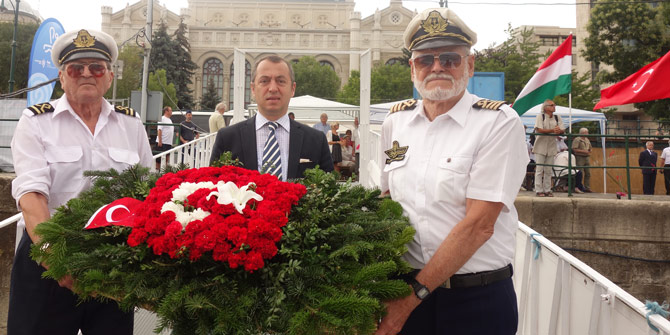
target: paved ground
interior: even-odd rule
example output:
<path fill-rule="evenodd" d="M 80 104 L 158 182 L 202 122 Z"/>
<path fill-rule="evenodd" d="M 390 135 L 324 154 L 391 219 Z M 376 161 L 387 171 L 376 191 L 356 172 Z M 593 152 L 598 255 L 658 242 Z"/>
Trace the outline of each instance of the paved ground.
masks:
<path fill-rule="evenodd" d="M 612 193 L 602 194 L 604 193 L 589 193 L 579 194 L 573 193 L 570 198 L 577 199 L 581 198 L 602 199 L 617 199 L 616 194 Z M 631 198 L 633 200 L 661 201 L 670 201 L 670 195 L 649 195 L 633 194 Z M 535 192 L 520 190 L 518 197 L 536 197 Z M 561 197 L 565 198 L 568 197 L 568 193 L 562 192 L 554 192 L 554 197 Z M 656 190 L 657 192 L 660 190 Z"/>

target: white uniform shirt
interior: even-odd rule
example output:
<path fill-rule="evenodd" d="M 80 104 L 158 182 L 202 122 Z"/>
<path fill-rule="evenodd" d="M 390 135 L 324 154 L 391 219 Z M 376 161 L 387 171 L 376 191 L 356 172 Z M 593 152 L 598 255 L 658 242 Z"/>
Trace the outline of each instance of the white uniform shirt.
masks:
<path fill-rule="evenodd" d="M 667 148 L 664 148 L 660 157 L 664 159 L 664 165 L 670 165 L 670 147 L 665 147 Z M 664 173 L 670 173 L 670 171 L 666 170 L 665 169 Z"/>
<path fill-rule="evenodd" d="M 174 132 L 174 128 L 173 126 L 165 125 L 159 125 L 156 129 L 161 131 L 161 136 L 162 144 L 172 145 L 173 143 Z M 171 124 L 173 123 L 171 119 L 163 115 L 161 119 L 160 123 Z M 155 142 L 158 143 L 158 137 Z"/>
<path fill-rule="evenodd" d="M 383 125 L 381 141 L 383 171 L 381 181 L 383 191 L 389 190 L 393 199 L 401 204 L 412 225 L 416 230 L 414 240 L 408 244 L 408 251 L 404 256 L 413 268 L 419 269 L 424 267 L 450 232 L 465 216 L 466 198 L 503 203 L 503 208 L 496 222 L 494 235 L 456 272 L 460 274 L 499 269 L 511 263 L 515 248 L 515 238 L 518 222 L 514 201 L 525 174 L 528 157 L 523 126 L 516 112 L 505 104 L 499 111 L 471 107 L 479 98 L 466 92 L 464 96 L 449 112 L 439 116 L 430 122 L 425 115 L 421 100 L 411 111 L 401 111 L 388 115 Z M 408 147 L 404 159 L 386 164 L 387 155 L 382 152 L 391 148 L 394 141 L 398 142 L 399 147 Z"/>
<path fill-rule="evenodd" d="M 112 111 L 113 107 L 105 100 L 102 105 L 102 109 L 93 134 L 79 117 L 73 111 L 64 94 L 63 97 L 51 102 L 55 109 L 53 112 L 36 115 L 28 109 L 24 110 L 15 130 L 11 145 L 15 171 L 17 176 L 12 183 L 12 194 L 17 202 L 25 193 L 34 192 L 43 194 L 48 200 L 48 206 L 51 213 L 81 192 L 91 187 L 92 183 L 91 178 L 82 176 L 84 171 L 93 170 L 107 170 L 111 168 L 121 171 L 138 162 L 149 168 L 153 161 L 151 150 L 146 132 L 139 117 L 133 117 Z"/>

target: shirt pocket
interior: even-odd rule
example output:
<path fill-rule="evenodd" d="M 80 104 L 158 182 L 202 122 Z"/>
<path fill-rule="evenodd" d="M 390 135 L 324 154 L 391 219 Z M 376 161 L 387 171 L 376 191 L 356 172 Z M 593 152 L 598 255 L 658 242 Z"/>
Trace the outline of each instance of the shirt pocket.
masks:
<path fill-rule="evenodd" d="M 452 204 L 459 204 L 464 205 L 468 186 L 473 159 L 471 156 L 457 155 L 447 155 L 440 158 L 438 162 L 437 181 L 436 186 L 437 188 L 436 193 L 440 201 L 445 201 Z"/>
<path fill-rule="evenodd" d="M 138 153 L 126 149 L 116 148 L 109 148 L 108 151 L 109 156 L 111 159 L 112 167 L 118 171 L 122 171 L 135 164 L 139 163 L 139 157 Z"/>
<path fill-rule="evenodd" d="M 388 177 L 388 186 L 394 200 L 397 201 L 401 201 L 403 198 L 403 194 L 408 191 L 407 184 L 408 179 L 406 175 L 406 169 L 404 168 L 410 158 L 408 154 L 405 154 L 404 159 L 397 161 L 393 161 L 385 165 L 383 171 Z"/>
<path fill-rule="evenodd" d="M 49 168 L 51 179 L 50 193 L 58 193 L 75 192 L 80 188 L 83 178 L 83 172 L 81 169 L 81 161 L 83 154 L 82 148 L 78 146 L 47 146 L 45 149 L 45 155 Z"/>

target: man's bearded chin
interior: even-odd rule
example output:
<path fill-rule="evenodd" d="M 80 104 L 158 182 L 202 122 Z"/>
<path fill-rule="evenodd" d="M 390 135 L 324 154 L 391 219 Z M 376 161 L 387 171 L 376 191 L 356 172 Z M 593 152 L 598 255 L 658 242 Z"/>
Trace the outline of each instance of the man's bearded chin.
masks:
<path fill-rule="evenodd" d="M 466 61 L 463 68 L 463 76 L 456 82 L 451 75 L 442 73 L 444 74 L 430 73 L 423 81 L 419 81 L 416 76 L 416 71 L 414 75 L 414 86 L 421 96 L 425 99 L 435 101 L 445 101 L 460 95 L 467 87 L 469 80 L 469 66 Z M 448 89 L 437 87 L 430 89 L 426 89 L 425 87 L 428 82 L 434 79 L 444 79 L 452 81 L 452 88 Z"/>

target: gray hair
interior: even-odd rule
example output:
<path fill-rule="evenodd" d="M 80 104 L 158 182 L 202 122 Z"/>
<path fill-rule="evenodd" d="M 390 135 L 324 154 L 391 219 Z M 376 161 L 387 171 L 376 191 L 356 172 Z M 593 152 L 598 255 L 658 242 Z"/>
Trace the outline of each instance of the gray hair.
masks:
<path fill-rule="evenodd" d="M 588 134 L 589 132 L 587 128 L 580 128 L 579 130 L 579 134 Z"/>
<path fill-rule="evenodd" d="M 541 108 L 541 113 L 544 113 L 545 111 L 545 107 L 550 103 L 554 103 L 555 106 L 555 102 L 554 101 L 550 99 L 547 99 L 542 103 Z"/>
<path fill-rule="evenodd" d="M 216 111 L 225 110 L 226 108 L 226 104 L 225 102 L 221 102 L 217 104 L 215 108 Z"/>

